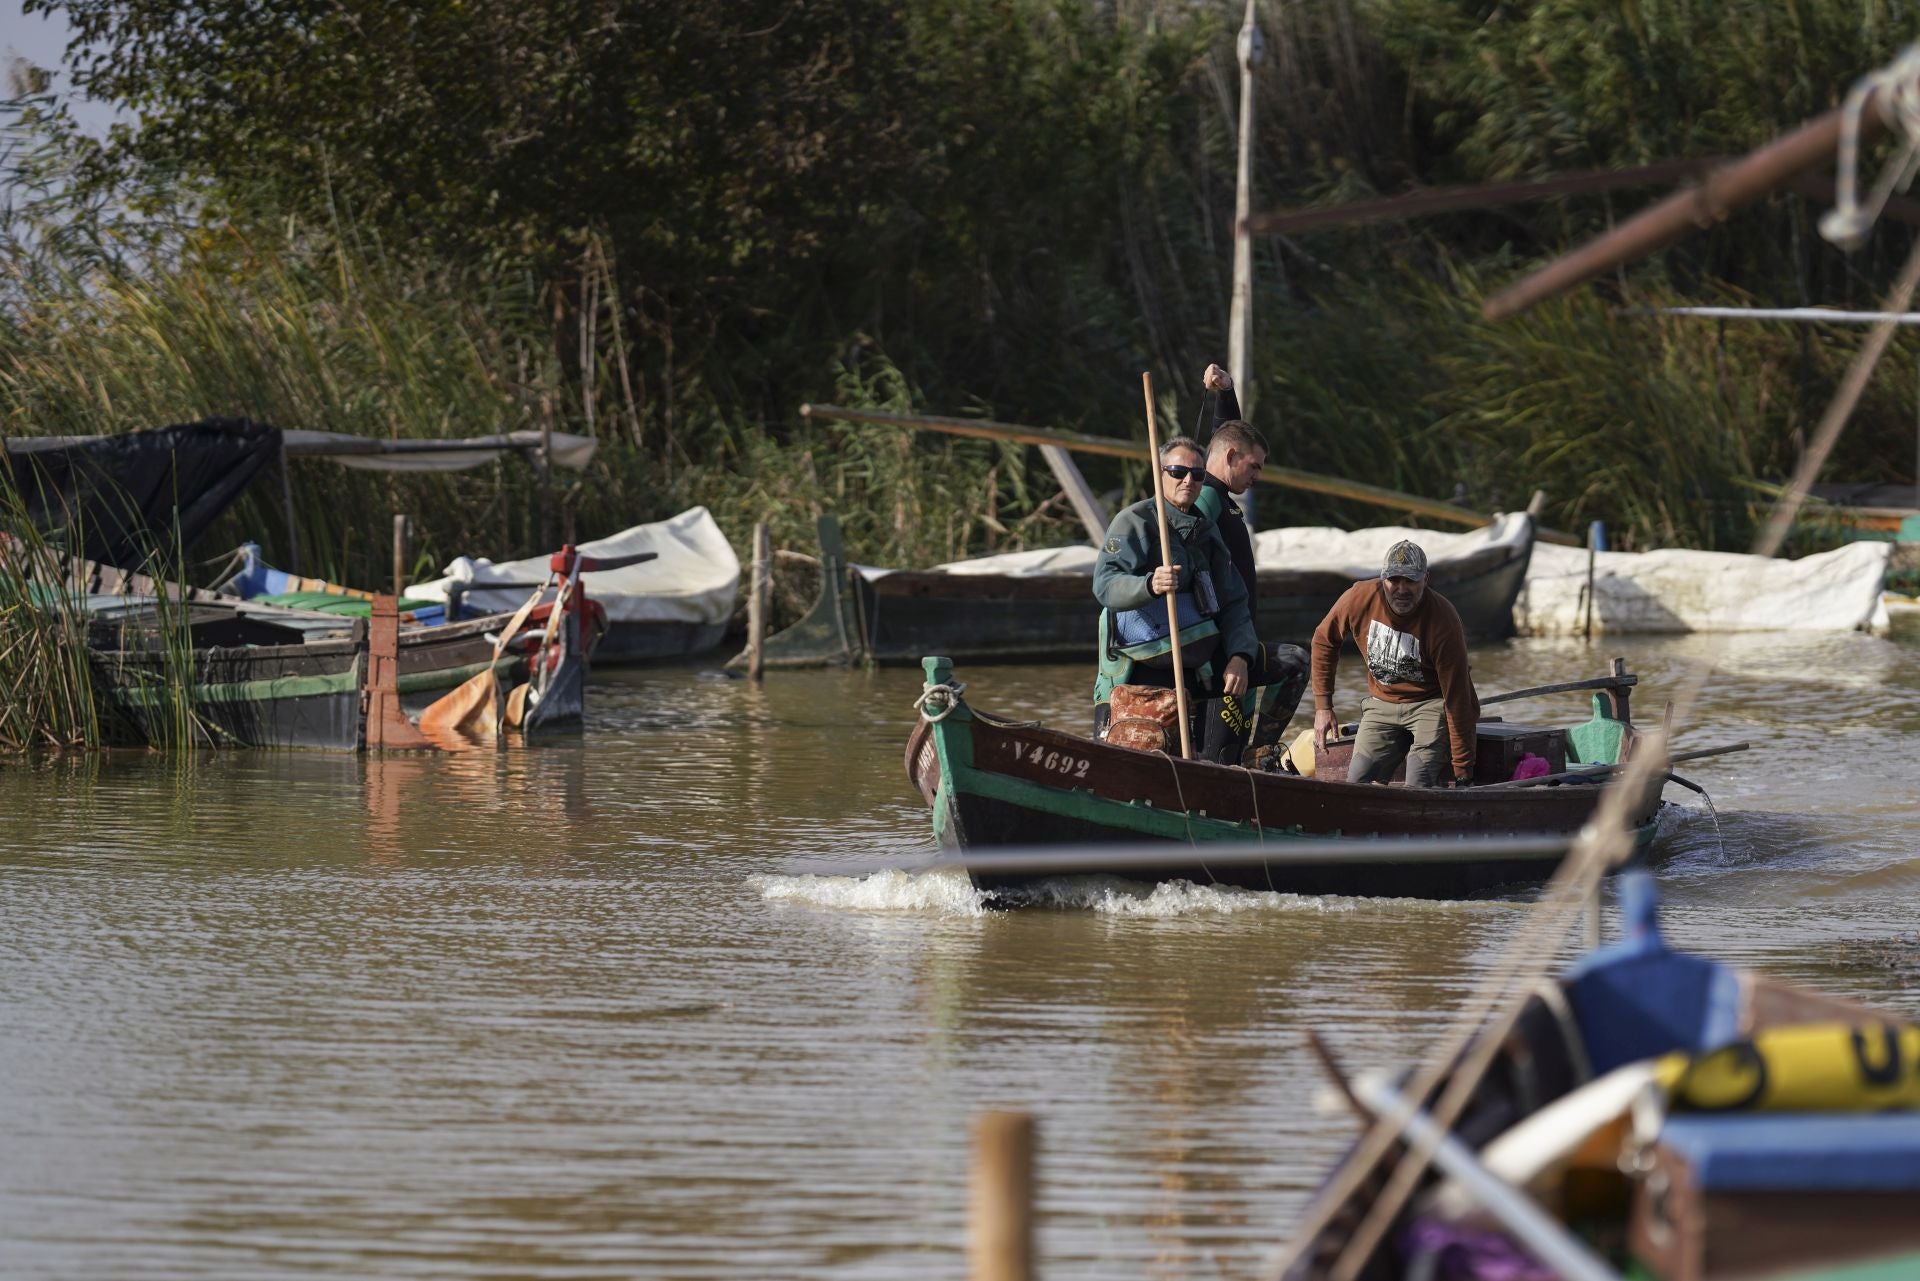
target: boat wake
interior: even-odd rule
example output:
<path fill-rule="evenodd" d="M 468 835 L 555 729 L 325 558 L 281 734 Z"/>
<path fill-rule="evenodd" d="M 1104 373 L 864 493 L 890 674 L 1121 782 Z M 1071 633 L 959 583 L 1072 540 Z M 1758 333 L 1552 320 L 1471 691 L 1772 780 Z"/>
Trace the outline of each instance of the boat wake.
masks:
<path fill-rule="evenodd" d="M 1430 909 L 1451 904 L 1433 900 L 1316 895 L 1256 890 L 1179 880 L 1148 884 L 1107 876 L 1079 876 L 1047 879 L 1015 891 L 1002 891 L 993 897 L 999 905 L 1088 910 L 1105 915 L 1158 919 L 1260 912 L 1342 913 L 1411 906 Z"/>
<path fill-rule="evenodd" d="M 841 910 L 885 912 L 928 912 L 946 915 L 979 916 L 992 909 L 987 896 L 973 886 L 963 871 L 945 870 L 914 874 L 896 869 L 884 869 L 865 876 L 803 875 L 754 875 L 747 881 L 765 900 L 790 902 Z"/>
<path fill-rule="evenodd" d="M 1177 881 L 1148 884 L 1111 876 L 1066 876 L 1043 879 L 1017 889 L 988 892 L 976 889 L 962 872 L 950 870 L 915 873 L 887 868 L 865 876 L 803 875 L 755 875 L 748 882 L 765 899 L 839 910 L 882 912 L 923 912 L 941 915 L 977 916 L 1008 909 L 1077 910 L 1117 917 L 1157 919 L 1232 915 L 1253 912 L 1304 912 L 1323 914 L 1416 908 L 1420 910 L 1489 906 L 1485 901 L 1468 902 L 1298 894 Z"/>

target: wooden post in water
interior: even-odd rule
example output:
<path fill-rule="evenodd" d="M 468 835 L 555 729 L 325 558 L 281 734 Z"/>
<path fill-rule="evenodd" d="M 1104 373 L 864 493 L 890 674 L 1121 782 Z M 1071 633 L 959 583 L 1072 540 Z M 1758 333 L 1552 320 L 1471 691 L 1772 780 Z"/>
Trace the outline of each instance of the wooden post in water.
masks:
<path fill-rule="evenodd" d="M 771 585 L 770 580 L 772 559 L 768 523 L 763 520 L 755 524 L 748 615 L 747 675 L 750 680 L 757 682 L 762 679 L 766 617 Z"/>
<path fill-rule="evenodd" d="M 1026 1113 L 988 1112 L 978 1116 L 974 1128 L 974 1160 L 971 1183 L 968 1248 L 970 1281 L 1033 1281 L 1033 1170 L 1034 1122 Z"/>
<path fill-rule="evenodd" d="M 1589 552 L 1583 630 L 1583 639 L 1591 641 L 1596 581 L 1597 553 L 1605 539 L 1603 522 L 1592 521 L 1589 527 L 1587 540 Z"/>
<path fill-rule="evenodd" d="M 401 706 L 398 685 L 398 596 L 374 595 L 370 607 L 370 615 L 363 632 L 356 619 L 355 637 L 365 637 L 367 652 L 361 708 L 363 719 L 362 742 L 369 751 L 431 749 L 435 747 L 406 717 Z"/>
<path fill-rule="evenodd" d="M 298 532 L 290 476 L 290 465 L 284 439 L 280 451 L 280 474 L 283 505 L 288 534 L 289 571 L 296 575 L 303 573 Z"/>
<path fill-rule="evenodd" d="M 393 595 L 397 598 L 402 595 L 407 575 L 407 558 L 410 529 L 410 518 L 402 513 L 393 516 L 392 585 Z"/>

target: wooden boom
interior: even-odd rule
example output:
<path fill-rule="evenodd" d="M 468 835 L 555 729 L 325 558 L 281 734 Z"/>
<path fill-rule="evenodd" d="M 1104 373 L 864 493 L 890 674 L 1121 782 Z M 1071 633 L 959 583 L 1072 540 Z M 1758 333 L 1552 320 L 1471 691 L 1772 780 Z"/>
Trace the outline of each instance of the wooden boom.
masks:
<path fill-rule="evenodd" d="M 895 413 L 822 404 L 802 404 L 799 411 L 802 416 L 907 427 L 977 438 L 1043 446 L 1050 445 L 1085 453 L 1138 460 L 1144 455 L 1140 442 L 982 420 Z M 1354 500 L 1471 527 L 1488 524 L 1488 516 L 1436 500 L 1366 484 L 1268 464 L 1262 468 L 1258 478 L 1265 483 Z M 1571 534 L 1536 526 L 1537 539 L 1569 546 L 1584 546 L 1584 542 Z"/>

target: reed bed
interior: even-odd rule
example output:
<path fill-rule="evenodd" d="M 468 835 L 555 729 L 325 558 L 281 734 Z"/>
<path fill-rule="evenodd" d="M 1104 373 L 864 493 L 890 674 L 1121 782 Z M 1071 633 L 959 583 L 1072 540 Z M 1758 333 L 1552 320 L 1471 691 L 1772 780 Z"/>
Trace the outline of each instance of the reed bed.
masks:
<path fill-rule="evenodd" d="M 164 751 L 215 744 L 196 702 L 197 661 L 184 608 L 163 593 L 155 598 L 153 627 L 142 637 L 154 656 L 150 663 L 123 663 L 98 647 L 86 596 L 71 572 L 67 545 L 80 545 L 82 530 L 74 524 L 51 535 L 37 523 L 24 500 L 15 465 L 0 457 L 6 483 L 0 486 L 0 753 L 17 754 L 139 745 Z M 177 535 L 174 547 L 151 554 L 143 571 L 158 575 L 180 560 Z"/>

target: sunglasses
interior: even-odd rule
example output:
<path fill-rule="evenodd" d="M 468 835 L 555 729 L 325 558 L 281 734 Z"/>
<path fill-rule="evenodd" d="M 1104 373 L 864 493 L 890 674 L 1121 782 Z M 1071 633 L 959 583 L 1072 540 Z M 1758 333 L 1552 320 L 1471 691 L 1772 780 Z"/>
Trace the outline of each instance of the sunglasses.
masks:
<path fill-rule="evenodd" d="M 1185 480 L 1192 476 L 1201 474 L 1204 469 L 1198 466 L 1174 464 L 1163 466 L 1161 470 L 1166 474 L 1178 480 Z"/>

